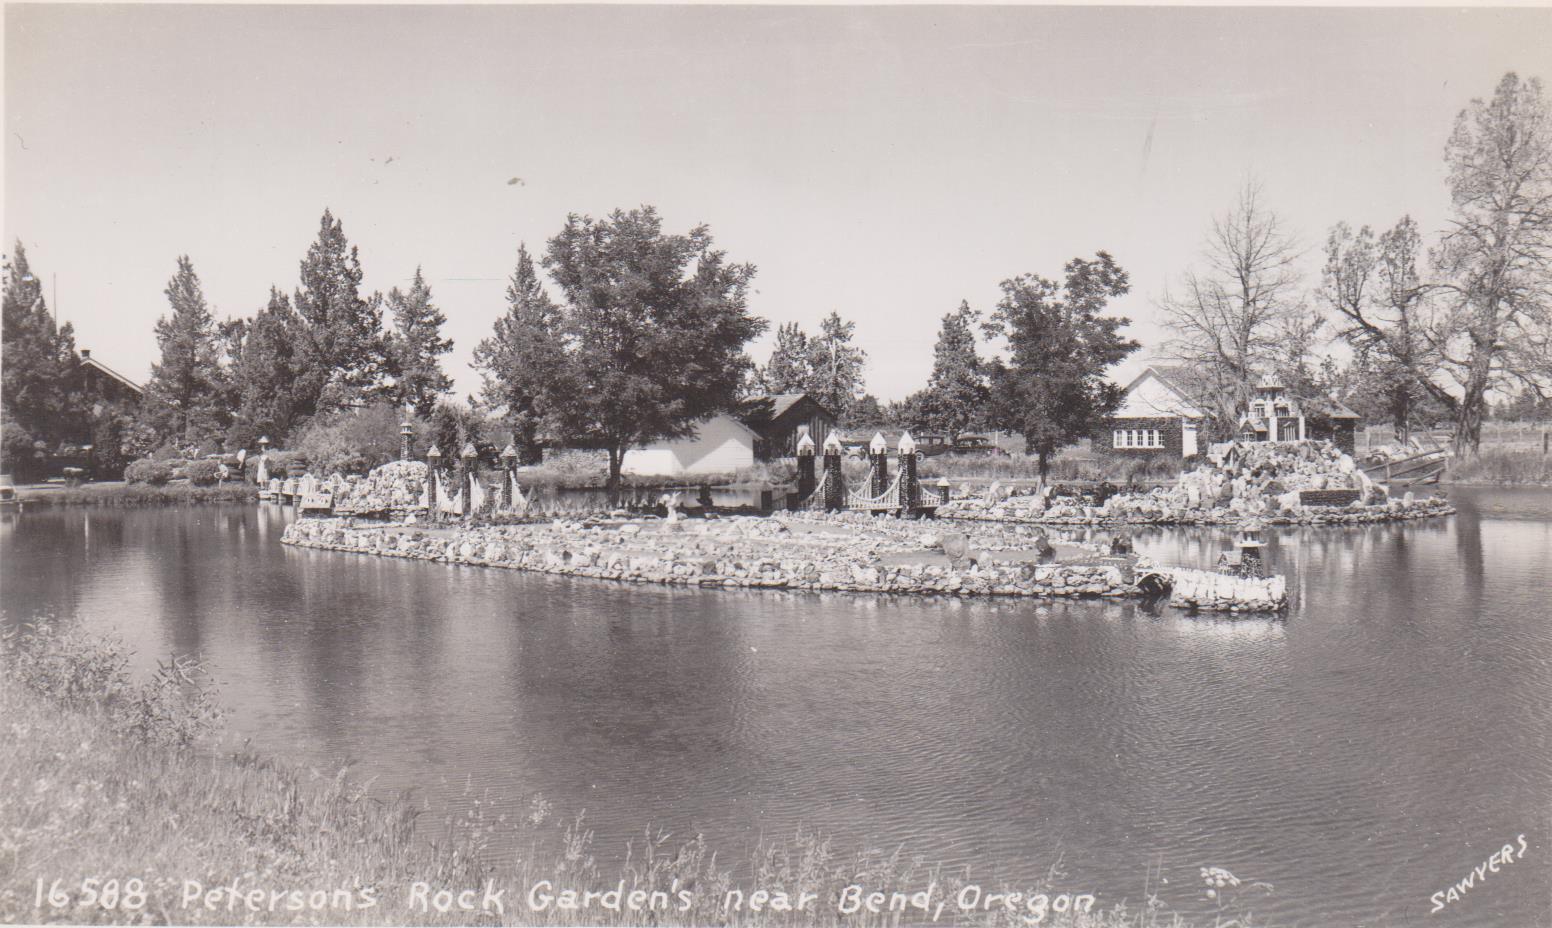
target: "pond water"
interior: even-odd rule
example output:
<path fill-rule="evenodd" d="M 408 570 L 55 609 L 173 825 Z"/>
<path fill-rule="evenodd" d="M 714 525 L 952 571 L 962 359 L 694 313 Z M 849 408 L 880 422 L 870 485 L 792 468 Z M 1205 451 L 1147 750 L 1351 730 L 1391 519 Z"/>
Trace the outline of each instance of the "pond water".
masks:
<path fill-rule="evenodd" d="M 537 792 L 565 815 L 585 808 L 600 860 L 615 858 L 650 825 L 684 836 L 700 832 L 729 861 L 762 836 L 785 837 L 801 825 L 829 834 L 839 848 L 894 847 L 1011 887 L 1029 886 L 1059 861 L 1067 887 L 1140 904 L 1148 876 L 1168 904 L 1187 913 L 1208 912 L 1196 868 L 1216 865 L 1273 885 L 1249 906 L 1259 923 L 1290 925 L 1527 925 L 1552 923 L 1552 627 L 1546 602 L 1552 570 L 1552 491 L 1452 489 L 1457 517 L 1391 525 L 1271 531 L 1270 561 L 1290 578 L 1295 603 L 1284 619 L 1196 617 L 1129 604 L 971 601 L 659 588 L 284 548 L 278 541 L 289 512 L 277 506 L 29 510 L 0 520 L 0 604 L 11 622 L 43 612 L 127 638 L 143 665 L 170 651 L 203 653 L 221 681 L 233 728 L 259 748 L 325 767 L 351 761 L 382 790 L 414 786 L 430 799 L 486 790 L 518 811 Z M 1166 562 L 1209 566 L 1228 540 L 1220 531 L 1147 529 L 1135 535 L 1139 549 Z M 1430 899 L 1523 833 L 1525 858 L 1432 917 Z"/>

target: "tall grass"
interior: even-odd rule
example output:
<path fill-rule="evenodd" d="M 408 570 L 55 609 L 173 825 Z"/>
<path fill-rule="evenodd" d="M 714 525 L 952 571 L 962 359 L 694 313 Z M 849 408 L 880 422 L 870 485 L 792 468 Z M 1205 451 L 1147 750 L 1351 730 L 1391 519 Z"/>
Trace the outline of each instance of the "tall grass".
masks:
<path fill-rule="evenodd" d="M 1478 455 L 1450 459 L 1445 477 L 1449 482 L 1465 484 L 1475 483 L 1501 485 L 1552 485 L 1552 455 L 1543 454 L 1540 448 L 1519 450 L 1485 447 Z"/>
<path fill-rule="evenodd" d="M 1155 455 L 1137 457 L 1062 455 L 1049 459 L 1047 479 L 1054 481 L 1107 481 L 1115 483 L 1139 483 L 1173 479 L 1182 471 L 1182 462 L 1177 458 Z M 952 482 L 960 480 L 986 480 L 1035 479 L 1039 477 L 1038 460 L 1035 456 L 1019 455 L 1002 456 L 983 453 L 951 453 L 925 458 L 918 471 L 924 479 L 946 477 Z"/>
<path fill-rule="evenodd" d="M 30 922 L 198 924 L 597 924 L 888 925 L 929 921 L 922 913 L 840 914 L 836 902 L 849 884 L 914 892 L 936 882 L 939 899 L 951 899 L 967 879 L 895 849 L 841 853 L 823 836 L 808 832 L 761 843 L 746 860 L 724 860 L 699 836 L 683 841 L 650 829 L 630 844 L 620 864 L 600 864 L 583 814 L 562 818 L 542 796 L 517 805 L 466 789 L 461 801 L 430 809 L 402 795 L 381 795 L 346 774 L 299 768 L 242 749 L 226 752 L 212 742 L 208 684 L 185 663 L 138 686 L 125 675 L 122 647 L 111 641 L 40 626 L 6 638 L 0 679 L 0 838 L 0 923 Z M 1135 909 L 1113 901 L 1082 915 L 1048 909 L 1041 924 L 1103 928 L 1184 928 L 1186 923 L 1152 895 Z M 555 898 L 565 889 L 635 892 L 648 903 L 660 892 L 667 910 L 529 908 L 529 893 L 544 880 Z M 505 888 L 501 913 L 427 909 L 413 904 L 417 880 L 435 889 Z M 806 912 L 749 911 L 748 900 L 757 887 L 814 896 Z M 951 904 L 939 924 L 1022 925 L 1032 909 L 959 914 Z M 115 880 L 120 904 L 133 892 L 141 907 L 82 905 L 80 890 L 84 879 Z M 120 709 L 148 691 L 164 708 L 142 724 Z M 39 880 L 74 897 L 63 907 L 38 909 L 35 894 Z M 187 881 L 198 881 L 204 891 L 236 885 L 238 894 L 189 901 Z M 1072 883 L 1053 870 L 1041 886 L 1016 888 L 1052 893 Z M 743 909 L 726 907 L 733 892 L 743 893 Z M 302 890 L 300 911 L 291 909 L 293 890 Z M 1248 924 L 1221 914 L 1215 924 Z M 311 907 L 318 891 L 328 907 Z M 492 863 L 499 848 L 510 863 Z"/>
<path fill-rule="evenodd" d="M 257 499 L 258 487 L 240 482 L 230 482 L 211 486 L 194 486 L 184 483 L 164 485 L 108 483 L 44 490 L 20 490 L 19 495 L 26 505 L 74 505 L 131 506 L 168 505 L 215 502 L 249 502 Z"/>

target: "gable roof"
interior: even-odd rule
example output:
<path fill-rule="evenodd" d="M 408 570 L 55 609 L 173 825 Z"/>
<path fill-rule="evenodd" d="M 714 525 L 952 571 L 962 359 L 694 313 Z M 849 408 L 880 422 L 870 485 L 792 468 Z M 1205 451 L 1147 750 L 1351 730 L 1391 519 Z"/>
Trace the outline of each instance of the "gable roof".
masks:
<path fill-rule="evenodd" d="M 86 353 L 81 359 L 80 366 L 93 368 L 123 385 L 137 394 L 144 394 L 143 387 Z"/>
<path fill-rule="evenodd" d="M 1165 370 L 1150 364 L 1123 389 L 1124 397 L 1129 398 L 1142 386 L 1151 379 L 1156 381 L 1170 393 L 1178 401 L 1179 409 L 1174 414 L 1184 415 L 1190 418 L 1202 418 L 1205 414 L 1165 372 Z M 1123 399 L 1123 407 L 1127 400 Z"/>
<path fill-rule="evenodd" d="M 835 418 L 835 414 L 805 391 L 792 393 L 755 395 L 748 397 L 739 404 L 738 417 L 747 423 L 766 424 L 776 421 L 806 399 L 831 418 Z"/>

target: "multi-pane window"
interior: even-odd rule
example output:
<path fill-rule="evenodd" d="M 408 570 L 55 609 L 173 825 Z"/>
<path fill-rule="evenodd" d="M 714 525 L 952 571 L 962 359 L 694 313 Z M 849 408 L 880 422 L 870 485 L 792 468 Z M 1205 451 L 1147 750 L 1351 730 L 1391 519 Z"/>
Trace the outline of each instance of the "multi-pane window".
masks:
<path fill-rule="evenodd" d="M 1116 429 L 1113 433 L 1113 447 L 1131 449 L 1160 449 L 1164 447 L 1162 430 L 1155 428 L 1130 428 L 1128 429 Z"/>

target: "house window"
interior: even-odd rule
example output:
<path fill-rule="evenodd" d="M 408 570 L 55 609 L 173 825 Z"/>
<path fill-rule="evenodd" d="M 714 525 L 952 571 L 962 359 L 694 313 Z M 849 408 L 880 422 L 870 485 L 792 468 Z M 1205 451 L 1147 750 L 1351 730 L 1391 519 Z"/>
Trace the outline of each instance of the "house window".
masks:
<path fill-rule="evenodd" d="M 1140 429 L 1116 429 L 1113 433 L 1113 447 L 1125 449 L 1160 449 L 1164 447 L 1162 430 L 1155 428 L 1142 428 Z"/>

